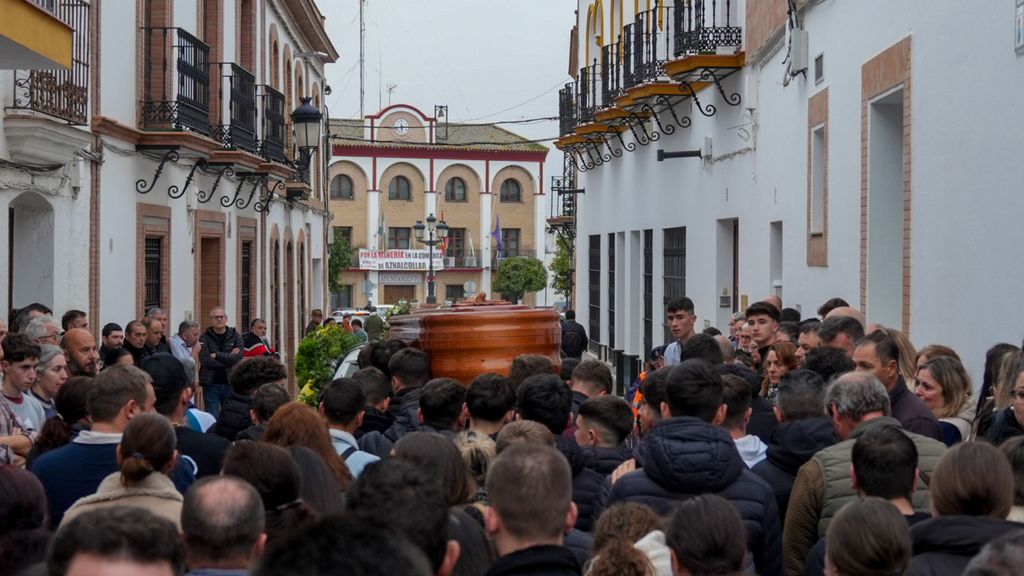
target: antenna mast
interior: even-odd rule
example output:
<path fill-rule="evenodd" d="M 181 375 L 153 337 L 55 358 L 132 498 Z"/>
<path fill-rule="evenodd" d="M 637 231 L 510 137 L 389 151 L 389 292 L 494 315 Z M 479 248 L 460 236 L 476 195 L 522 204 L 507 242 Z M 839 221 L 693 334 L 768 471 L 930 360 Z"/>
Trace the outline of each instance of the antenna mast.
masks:
<path fill-rule="evenodd" d="M 359 0 L 359 15 L 360 37 L 360 58 L 359 62 L 360 70 L 360 119 L 365 117 L 364 103 L 365 97 L 365 31 L 364 8 L 365 0 Z"/>

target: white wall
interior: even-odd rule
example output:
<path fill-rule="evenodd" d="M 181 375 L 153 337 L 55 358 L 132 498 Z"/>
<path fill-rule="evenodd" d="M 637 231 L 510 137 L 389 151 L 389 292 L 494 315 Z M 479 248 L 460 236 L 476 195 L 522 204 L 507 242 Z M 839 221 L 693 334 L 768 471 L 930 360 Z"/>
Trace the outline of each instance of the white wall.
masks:
<path fill-rule="evenodd" d="M 783 221 L 783 297 L 786 306 L 800 306 L 807 317 L 826 299 L 840 295 L 856 306 L 860 303 L 861 65 L 907 36 L 912 34 L 912 147 L 911 338 L 918 347 L 937 342 L 955 347 L 978 380 L 985 348 L 1001 340 L 1019 344 L 1022 332 L 1013 314 L 1010 293 L 1024 278 L 1011 252 L 1024 242 L 1024 231 L 1017 221 L 1024 208 L 1024 165 L 1018 160 L 1024 119 L 1017 111 L 1018 95 L 1024 93 L 1024 59 L 1014 54 L 1012 35 L 1013 7 L 1005 3 L 980 9 L 970 4 L 899 3 L 869 0 L 855 3 L 829 1 L 806 10 L 803 18 L 810 37 L 810 56 L 825 53 L 825 80 L 820 86 L 799 77 L 786 87 L 782 85 L 784 51 L 774 54 L 759 67 L 749 66 L 726 82 L 726 90 L 744 93 L 744 86 L 756 87 L 756 99 L 746 98 L 738 109 L 726 106 L 712 88 L 700 93 L 701 100 L 718 106 L 718 114 L 710 120 L 692 111 L 693 126 L 581 175 L 578 253 L 578 307 L 583 323 L 588 304 L 586 251 L 588 234 L 655 229 L 655 314 L 661 313 L 663 227 L 687 226 L 687 294 L 696 302 L 699 327 L 705 318 L 718 320 L 717 220 L 739 218 L 739 290 L 753 303 L 770 291 L 770 222 Z M 828 267 L 806 267 L 807 153 L 807 100 L 824 87 L 829 88 Z M 655 150 L 699 149 L 705 136 L 712 136 L 715 161 L 710 167 L 696 158 L 655 161 Z M 627 284 L 625 298 L 641 299 L 643 286 L 640 277 Z M 586 2 L 581 2 L 581 32 L 585 26 Z M 756 136 L 744 142 L 738 126 Z M 743 110 L 754 100 L 758 110 Z"/>

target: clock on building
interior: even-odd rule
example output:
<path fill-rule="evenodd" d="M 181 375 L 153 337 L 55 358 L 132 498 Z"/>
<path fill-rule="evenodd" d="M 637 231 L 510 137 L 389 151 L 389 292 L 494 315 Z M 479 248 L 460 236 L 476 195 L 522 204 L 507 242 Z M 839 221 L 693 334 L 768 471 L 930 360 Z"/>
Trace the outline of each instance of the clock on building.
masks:
<path fill-rule="evenodd" d="M 394 131 L 396 135 L 400 136 L 404 136 L 408 134 L 409 130 L 409 124 L 407 120 L 403 118 L 399 118 L 394 125 Z"/>

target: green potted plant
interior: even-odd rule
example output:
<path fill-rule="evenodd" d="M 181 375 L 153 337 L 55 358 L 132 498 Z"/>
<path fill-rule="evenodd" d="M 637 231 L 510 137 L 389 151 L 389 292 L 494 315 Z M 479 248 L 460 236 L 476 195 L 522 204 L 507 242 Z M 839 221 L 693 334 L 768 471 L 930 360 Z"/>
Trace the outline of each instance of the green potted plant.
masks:
<path fill-rule="evenodd" d="M 319 403 L 320 392 L 333 378 L 337 362 L 359 344 L 358 337 L 337 325 L 332 324 L 320 327 L 302 340 L 298 348 L 295 359 L 296 378 L 300 386 L 299 401 L 315 408 Z"/>

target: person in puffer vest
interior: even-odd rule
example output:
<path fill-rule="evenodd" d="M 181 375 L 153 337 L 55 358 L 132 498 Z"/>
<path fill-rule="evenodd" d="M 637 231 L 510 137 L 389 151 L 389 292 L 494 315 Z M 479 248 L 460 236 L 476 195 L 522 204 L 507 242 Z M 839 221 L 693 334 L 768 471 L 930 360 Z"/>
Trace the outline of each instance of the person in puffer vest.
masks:
<path fill-rule="evenodd" d="M 784 552 L 787 575 L 803 575 L 804 564 L 811 549 L 821 536 L 825 535 L 830 521 L 844 505 L 856 499 L 857 495 L 852 483 L 851 466 L 852 448 L 857 439 L 868 431 L 880 426 L 891 426 L 901 429 L 914 443 L 918 452 L 918 468 L 923 479 L 930 477 L 939 459 L 947 449 L 942 442 L 906 431 L 897 419 L 890 416 L 889 392 L 873 374 L 866 372 L 851 372 L 839 377 L 826 392 L 825 405 L 841 442 L 818 452 L 799 469 L 794 483 L 786 516 L 784 534 Z M 914 509 L 927 512 L 929 499 L 927 482 L 921 482 L 914 496 Z"/>
<path fill-rule="evenodd" d="M 614 483 L 609 502 L 634 501 L 649 505 L 661 514 L 668 514 L 678 502 L 703 494 L 716 494 L 732 503 L 742 519 L 747 538 L 747 547 L 757 573 L 768 576 L 782 574 L 781 531 L 774 493 L 769 485 L 746 467 L 729 433 L 718 426 L 725 417 L 722 378 L 712 365 L 703 360 L 691 359 L 671 368 L 665 380 L 665 401 L 657 407 L 664 419 L 655 425 L 643 439 L 638 450 L 638 460 L 644 468 L 623 475 Z"/>

